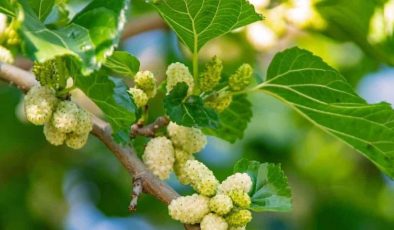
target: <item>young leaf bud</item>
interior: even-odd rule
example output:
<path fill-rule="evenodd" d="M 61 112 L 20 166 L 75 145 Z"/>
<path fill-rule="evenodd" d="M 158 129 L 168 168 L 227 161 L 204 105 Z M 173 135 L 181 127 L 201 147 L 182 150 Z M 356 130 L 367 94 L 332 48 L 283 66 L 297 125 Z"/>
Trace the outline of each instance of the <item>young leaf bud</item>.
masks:
<path fill-rule="evenodd" d="M 201 226 L 201 230 L 226 230 L 228 229 L 228 225 L 224 218 L 212 213 L 210 213 L 203 218 L 200 225 Z"/>
<path fill-rule="evenodd" d="M 83 134 L 90 133 L 93 127 L 92 119 L 90 113 L 81 108 L 80 107 L 77 113 L 77 125 L 74 131 L 74 133 L 81 135 Z"/>
<path fill-rule="evenodd" d="M 220 113 L 221 112 L 222 112 L 231 105 L 232 101 L 232 95 L 228 92 L 223 92 L 218 95 L 208 99 L 205 103 L 205 107 L 206 106 L 215 110 Z"/>
<path fill-rule="evenodd" d="M 145 107 L 148 102 L 148 97 L 144 92 L 144 91 L 138 88 L 130 88 L 128 92 L 129 92 L 130 96 L 131 94 L 135 103 L 138 108 L 142 108 Z"/>
<path fill-rule="evenodd" d="M 221 216 L 222 216 L 230 212 L 233 207 L 233 203 L 230 197 L 224 194 L 218 194 L 216 195 L 210 199 L 209 206 L 210 210 L 215 213 Z"/>
<path fill-rule="evenodd" d="M 252 219 L 252 215 L 250 211 L 248 210 L 243 209 L 241 210 L 237 210 L 233 212 L 230 213 L 226 218 L 227 223 L 232 227 L 243 227 L 247 225 Z"/>
<path fill-rule="evenodd" d="M 168 178 L 173 168 L 174 163 L 175 159 L 174 154 L 174 149 L 170 140 L 165 137 L 158 137 L 151 139 L 148 143 L 146 147 L 142 158 L 147 167 L 151 170 L 153 174 L 157 176 L 162 180 L 164 180 Z"/>
<path fill-rule="evenodd" d="M 45 123 L 43 131 L 47 141 L 51 144 L 57 146 L 62 145 L 66 139 L 67 135 L 66 133 L 61 132 L 54 127 L 51 122 L 47 122 L 49 123 Z"/>
<path fill-rule="evenodd" d="M 231 191 L 242 191 L 246 193 L 248 193 L 250 190 L 252 186 L 252 181 L 250 177 L 247 173 L 236 173 L 230 176 L 219 185 L 218 190 L 219 193 L 223 193 L 228 195 Z"/>
<path fill-rule="evenodd" d="M 48 122 L 52 115 L 53 111 L 57 104 L 58 100 L 55 95 L 55 91 L 48 87 L 35 86 L 31 88 L 25 97 L 25 101 L 24 106 L 27 120 L 36 125 L 42 125 Z"/>
<path fill-rule="evenodd" d="M 74 102 L 70 101 L 61 101 L 56 108 L 52 118 L 52 125 L 60 131 L 65 133 L 69 133 L 75 131 L 77 127 L 78 123 L 78 116 L 79 108 Z"/>
<path fill-rule="evenodd" d="M 170 205 L 168 206 L 169 210 L 169 215 L 175 220 L 177 220 L 185 224 L 193 224 L 200 223 L 204 217 L 209 213 L 209 208 L 208 206 L 209 198 L 196 194 L 192 194 L 194 195 L 180 197 L 171 201 Z"/>
<path fill-rule="evenodd" d="M 148 98 L 152 98 L 156 95 L 157 89 L 156 84 L 156 80 L 153 74 L 149 71 L 139 71 L 135 76 L 134 80 L 136 87 L 140 89 L 146 94 Z"/>
<path fill-rule="evenodd" d="M 216 87 L 219 82 L 221 78 L 221 74 L 223 69 L 223 64 L 221 60 L 215 56 L 211 61 L 206 64 L 205 71 L 200 75 L 199 84 L 200 88 L 203 92 L 207 92 L 210 91 L 215 87 Z"/>
<path fill-rule="evenodd" d="M 8 64 L 12 64 L 14 62 L 14 58 L 11 52 L 6 48 L 0 45 L 0 61 Z"/>
<path fill-rule="evenodd" d="M 184 166 L 184 170 L 186 174 L 190 181 L 191 186 L 199 193 L 206 196 L 211 196 L 215 195 L 219 182 L 218 181 L 211 170 L 210 170 L 202 163 L 196 160 L 188 160 Z"/>
<path fill-rule="evenodd" d="M 170 137 L 175 147 L 182 149 L 188 153 L 195 153 L 200 151 L 204 148 L 207 143 L 207 139 L 205 135 L 203 134 L 201 130 L 194 128 L 187 127 L 178 125 L 173 122 L 169 122 L 171 123 L 167 126 L 167 130 Z"/>
<path fill-rule="evenodd" d="M 82 134 L 70 133 L 71 134 L 67 134 L 67 137 L 66 142 L 65 140 L 67 146 L 73 149 L 81 149 L 87 142 L 89 135 L 89 133 Z"/>
<path fill-rule="evenodd" d="M 184 169 L 185 163 L 189 160 L 194 160 L 194 156 L 189 153 L 188 153 L 183 150 L 175 148 L 175 156 L 174 171 L 180 183 L 186 185 L 190 184 L 190 181 Z"/>
<path fill-rule="evenodd" d="M 235 206 L 237 206 L 241 208 L 249 208 L 251 203 L 251 199 L 249 195 L 245 192 L 241 190 L 234 190 L 230 192 L 228 194 L 231 198 Z"/>
<path fill-rule="evenodd" d="M 191 95 L 193 91 L 194 85 L 194 80 L 188 68 L 188 67 L 181 63 L 177 62 L 178 63 L 174 63 L 169 66 L 168 67 L 166 72 L 167 78 L 167 86 L 166 84 L 167 93 L 169 93 L 177 84 L 181 82 L 185 82 L 188 86 L 188 95 Z"/>
<path fill-rule="evenodd" d="M 251 82 L 253 72 L 253 68 L 248 64 L 242 64 L 234 74 L 230 76 L 229 81 L 229 86 L 232 91 L 239 91 L 243 90 L 247 87 L 248 87 Z"/>

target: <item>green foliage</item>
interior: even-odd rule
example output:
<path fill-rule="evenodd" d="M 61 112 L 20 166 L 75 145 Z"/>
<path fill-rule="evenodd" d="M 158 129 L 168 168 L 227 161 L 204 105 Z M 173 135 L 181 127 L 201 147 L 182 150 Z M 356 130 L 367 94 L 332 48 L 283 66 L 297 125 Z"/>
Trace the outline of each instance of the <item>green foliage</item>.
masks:
<path fill-rule="evenodd" d="M 234 167 L 234 172 L 244 172 L 249 174 L 253 181 L 253 185 L 252 189 L 249 194 L 250 194 L 252 201 L 250 209 L 257 212 L 268 211 L 290 211 L 292 206 L 291 201 L 291 192 L 288 183 L 287 178 L 279 165 L 270 163 L 261 163 L 257 161 L 250 161 L 246 159 L 241 159 L 243 160 L 238 161 Z"/>
<path fill-rule="evenodd" d="M 193 96 L 187 97 L 188 88 L 187 84 L 182 82 L 177 84 L 173 90 L 168 94 L 164 100 L 164 105 L 166 112 L 170 119 L 180 125 L 191 127 L 197 127 L 204 128 L 202 127 L 216 128 L 218 125 L 218 117 L 216 113 L 211 109 L 204 107 L 202 98 L 198 96 Z"/>
<path fill-rule="evenodd" d="M 125 51 L 116 51 L 111 55 L 113 56 L 108 57 L 104 64 L 104 67 L 109 70 L 111 74 L 116 75 L 132 78 L 138 72 L 140 67 L 140 63 L 138 59 L 129 53 Z"/>
<path fill-rule="evenodd" d="M 17 13 L 17 11 L 16 13 L 17 7 L 14 1 L 10 0 L 2 0 L 0 3 L 0 13 L 2 13 L 11 17 L 16 17 Z"/>
<path fill-rule="evenodd" d="M 41 22 L 44 22 L 46 18 L 50 13 L 55 3 L 55 0 L 28 0 L 29 4 L 36 14 L 38 18 Z"/>
<path fill-rule="evenodd" d="M 27 43 L 27 53 L 40 62 L 44 62 L 58 56 L 71 56 L 80 62 L 83 74 L 86 75 L 99 68 L 104 61 L 106 57 L 112 53 L 119 40 L 120 29 L 122 28 L 125 20 L 125 10 L 127 6 L 127 0 L 121 0 L 111 1 L 111 4 L 107 4 L 106 1 L 94 0 L 86 7 L 74 17 L 71 23 L 59 29 L 48 29 L 40 20 L 44 14 L 37 10 L 36 1 L 29 1 L 34 5 L 30 5 L 24 1 L 21 3 L 23 7 L 24 19 L 21 30 Z M 36 12 L 40 13 L 40 19 Z"/>
<path fill-rule="evenodd" d="M 198 0 L 160 0 L 152 2 L 153 5 L 159 12 L 163 18 L 174 30 L 182 42 L 189 47 L 190 51 L 198 51 L 205 43 L 214 38 L 225 34 L 233 30 L 251 23 L 262 19 L 262 16 L 256 13 L 254 8 L 247 0 L 228 0 L 224 1 L 216 0 L 208 0 L 204 1 Z"/>
<path fill-rule="evenodd" d="M 239 96 L 234 96 L 231 105 L 225 110 L 219 114 L 219 124 L 217 128 L 207 128 L 203 130 L 205 134 L 209 135 L 216 136 L 232 143 L 239 139 L 242 139 L 245 130 L 252 116 L 251 104 L 245 95 L 237 95 Z"/>
<path fill-rule="evenodd" d="M 297 48 L 293 48 L 277 54 L 274 58 L 268 69 L 267 76 L 267 81 L 260 85 L 259 89 L 278 98 L 288 104 L 298 112 L 313 123 L 327 132 L 337 137 L 360 152 L 391 177 L 394 177 L 394 114 L 389 104 L 384 103 L 369 105 L 353 91 L 351 87 L 339 73 L 325 63 L 318 57 L 308 51 Z"/>
<path fill-rule="evenodd" d="M 121 79 L 111 77 L 107 77 L 99 72 L 87 77 L 81 76 L 77 78 L 76 85 L 91 99 L 96 103 L 103 112 L 107 120 L 111 125 L 114 132 L 114 138 L 119 142 L 128 142 L 128 135 L 130 127 L 134 122 L 136 118 L 136 107 L 127 93 L 127 87 Z"/>

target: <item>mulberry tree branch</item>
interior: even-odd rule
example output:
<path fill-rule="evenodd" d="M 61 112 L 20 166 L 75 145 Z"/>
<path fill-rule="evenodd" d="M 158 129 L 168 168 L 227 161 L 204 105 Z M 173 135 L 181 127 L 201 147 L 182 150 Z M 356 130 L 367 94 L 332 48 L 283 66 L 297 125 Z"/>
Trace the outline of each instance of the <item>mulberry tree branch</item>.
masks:
<path fill-rule="evenodd" d="M 93 117 L 93 127 L 92 134 L 96 136 L 115 156 L 133 178 L 137 178 L 141 181 L 143 192 L 151 195 L 168 205 L 171 201 L 180 196 L 174 190 L 151 173 L 145 166 L 132 149 L 119 145 L 113 140 L 111 128 L 109 124 L 97 117 Z M 10 83 L 25 92 L 38 83 L 35 79 L 34 75 L 15 66 L 0 62 L 0 79 Z M 185 225 L 185 229 L 190 230 L 200 229 L 197 226 Z"/>
<path fill-rule="evenodd" d="M 145 126 L 141 125 L 143 124 L 138 124 L 138 123 L 131 126 L 131 130 L 130 135 L 131 137 L 142 136 L 151 137 L 155 137 L 156 133 L 160 128 L 165 127 L 169 124 L 170 121 L 168 117 L 164 116 L 160 116 L 162 117 L 159 117 L 152 123 Z"/>

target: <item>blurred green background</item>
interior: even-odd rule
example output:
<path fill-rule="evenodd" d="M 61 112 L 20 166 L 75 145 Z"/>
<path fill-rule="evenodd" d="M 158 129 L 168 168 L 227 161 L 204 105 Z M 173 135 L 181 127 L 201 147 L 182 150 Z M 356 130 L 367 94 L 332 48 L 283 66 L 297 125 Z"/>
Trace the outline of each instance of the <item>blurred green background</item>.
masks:
<path fill-rule="evenodd" d="M 170 219 L 165 206 L 148 195 L 141 196 L 137 212 L 131 215 L 127 211 L 131 188 L 129 176 L 112 154 L 95 137 L 90 137 L 88 145 L 79 151 L 49 145 L 42 134 L 42 128 L 25 123 L 21 102 L 23 95 L 16 88 L 5 83 L 0 84 L 0 230 L 36 229 L 63 229 L 74 230 L 97 229 L 142 229 L 183 229 L 180 224 Z M 313 126 L 275 99 L 262 95 L 250 95 L 249 99 L 253 102 L 254 115 L 243 140 L 232 144 L 210 137 L 209 144 L 198 157 L 210 167 L 221 181 L 232 172 L 232 167 L 237 160 L 243 157 L 260 161 L 281 163 L 289 179 L 293 195 L 293 211 L 288 213 L 256 213 L 248 229 L 272 229 L 276 230 L 301 229 L 394 229 L 394 181 L 384 175 L 370 162 L 353 150 Z M 394 69 L 389 66 L 394 65 L 394 1 L 376 0 L 293 0 L 288 1 L 250 0 L 267 19 L 210 42 L 201 52 L 201 62 L 205 61 L 216 54 L 225 61 L 225 72 L 230 72 L 244 62 L 252 63 L 256 69 L 256 82 L 264 79 L 265 71 L 274 54 L 279 51 L 296 45 L 311 50 L 341 72 L 366 100 L 373 102 L 386 101 L 394 104 Z M 188 63 L 189 55 L 184 47 L 178 43 L 175 34 L 164 28 L 133 36 L 120 46 L 140 58 L 143 70 L 148 69 L 161 79 L 167 65 L 175 60 Z M 133 0 L 129 20 L 154 14 L 153 9 L 142 0 Z M 167 182 L 182 194 L 191 193 L 190 188 L 181 185 L 172 176 Z M 70 9 L 76 10 L 88 1 L 70 0 Z"/>

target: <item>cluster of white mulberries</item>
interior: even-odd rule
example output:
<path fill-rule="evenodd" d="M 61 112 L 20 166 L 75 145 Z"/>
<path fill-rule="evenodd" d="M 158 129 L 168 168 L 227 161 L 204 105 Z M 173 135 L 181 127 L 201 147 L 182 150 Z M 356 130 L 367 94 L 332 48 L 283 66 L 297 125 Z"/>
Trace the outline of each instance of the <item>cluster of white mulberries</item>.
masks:
<path fill-rule="evenodd" d="M 24 100 L 26 118 L 32 123 L 36 125 L 44 125 L 44 134 L 48 142 L 57 146 L 66 143 L 67 146 L 74 149 L 80 149 L 86 144 L 89 134 L 92 129 L 92 122 L 90 114 L 71 101 L 61 101 L 56 97 L 55 90 L 47 86 L 35 86 L 29 90 Z"/>
<path fill-rule="evenodd" d="M 140 71 L 135 75 L 134 80 L 135 85 L 134 87 L 129 89 L 128 93 L 132 96 L 135 103 L 138 108 L 142 108 L 146 106 L 149 100 L 155 96 L 157 91 L 156 80 L 153 74 L 149 71 Z"/>
<path fill-rule="evenodd" d="M 143 156 L 143 161 L 152 172 L 161 179 L 163 180 L 168 178 L 173 168 L 175 160 L 175 156 L 174 149 L 170 140 L 165 137 L 157 137 L 150 140 L 145 148 Z"/>
<path fill-rule="evenodd" d="M 194 85 L 194 80 L 188 68 L 188 67 L 181 63 L 177 62 L 172 64 L 168 66 L 166 73 L 167 77 L 167 81 L 166 88 L 168 94 L 178 83 L 185 82 L 188 86 L 188 95 L 190 95 L 193 93 Z"/>
<path fill-rule="evenodd" d="M 200 223 L 201 229 L 206 230 L 237 229 L 244 229 L 247 224 L 252 220 L 252 214 L 248 209 L 251 203 L 250 197 L 248 194 L 252 187 L 252 181 L 249 175 L 245 173 L 236 173 L 230 176 L 220 184 L 212 172 L 201 162 L 194 160 L 188 160 L 183 169 L 186 175 L 188 182 L 198 193 L 193 196 L 203 197 L 207 200 L 208 208 L 208 212 L 204 203 L 204 212 L 190 212 L 189 207 L 197 207 L 200 211 L 201 203 L 200 199 L 197 201 L 187 196 L 178 198 L 172 201 L 169 207 L 169 212 L 171 217 L 183 223 Z"/>

